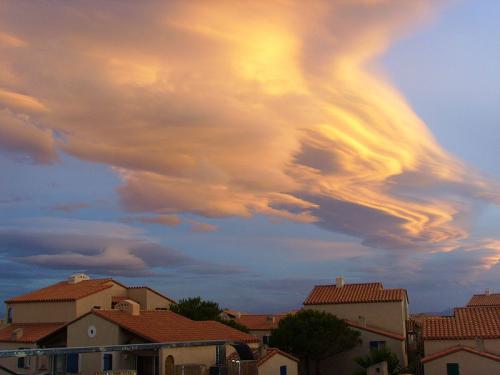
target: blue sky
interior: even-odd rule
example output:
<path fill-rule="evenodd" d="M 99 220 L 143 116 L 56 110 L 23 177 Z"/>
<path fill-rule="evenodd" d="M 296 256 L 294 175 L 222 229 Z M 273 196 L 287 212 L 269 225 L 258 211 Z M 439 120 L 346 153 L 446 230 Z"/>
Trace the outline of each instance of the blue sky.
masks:
<path fill-rule="evenodd" d="M 500 78 L 497 67 L 500 56 L 500 7 L 495 1 L 453 2 L 437 7 L 408 2 L 341 2 L 303 9 L 303 4 L 280 5 L 267 2 L 247 6 L 224 3 L 210 9 L 201 3 L 118 3 L 30 4 L 11 1 L 0 12 L 0 152 L 0 252 L 0 287 L 3 299 L 83 271 L 97 277 L 110 275 L 132 285 L 148 284 L 174 298 L 202 295 L 228 307 L 254 312 L 281 311 L 298 307 L 315 284 L 332 282 L 341 273 L 350 282 L 382 281 L 386 286 L 408 288 L 412 311 L 439 311 L 464 304 L 471 294 L 496 286 L 500 280 L 499 188 Z"/>

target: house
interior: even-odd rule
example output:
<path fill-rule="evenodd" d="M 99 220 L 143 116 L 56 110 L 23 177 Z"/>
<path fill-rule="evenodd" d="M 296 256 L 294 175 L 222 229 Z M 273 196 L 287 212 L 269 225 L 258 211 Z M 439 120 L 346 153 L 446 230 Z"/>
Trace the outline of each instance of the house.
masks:
<path fill-rule="evenodd" d="M 299 360 L 295 357 L 277 348 L 262 348 L 259 352 L 259 350 L 254 351 L 254 356 L 257 360 L 257 365 L 258 375 L 298 375 L 298 366 Z M 228 363 L 228 367 L 236 368 L 241 367 L 239 358 L 237 353 L 235 352 L 227 358 Z"/>
<path fill-rule="evenodd" d="M 314 287 L 304 302 L 304 308 L 331 313 L 339 318 L 344 319 L 350 327 L 360 332 L 362 341 L 362 345 L 328 360 L 323 361 L 325 370 L 335 368 L 336 374 L 343 374 L 350 375 L 360 367 L 353 361 L 355 357 L 369 354 L 370 350 L 385 347 L 389 348 L 398 358 L 402 366 L 407 366 L 408 362 L 406 336 L 407 338 L 407 322 L 409 317 L 408 308 L 408 297 L 405 289 L 387 289 L 379 282 L 372 283 L 346 284 L 343 277 L 337 277 L 335 285 L 319 285 Z"/>
<path fill-rule="evenodd" d="M 175 301 L 148 287 L 128 287 L 111 278 L 91 279 L 85 274 L 76 274 L 63 281 L 54 284 L 10 299 L 5 301 L 7 308 L 6 324 L 0 328 L 0 349 L 36 348 L 40 346 L 40 341 L 69 322 L 93 310 L 112 308 L 125 299 L 136 301 L 142 310 L 167 310 Z M 1 359 L 0 364 L 21 373 L 35 372 L 39 369 L 46 369 L 48 358 L 18 359 Z M 66 338 L 59 340 L 59 344 L 66 344 Z"/>
<path fill-rule="evenodd" d="M 453 316 L 441 317 L 428 317 L 423 319 L 422 328 L 422 335 L 424 343 L 424 358 L 420 361 L 424 364 L 425 375 L 439 375 L 444 374 L 448 375 L 487 374 L 500 374 L 500 306 L 489 305 L 492 298 L 488 297 L 485 305 L 482 297 L 473 296 L 468 307 L 455 308 Z"/>
<path fill-rule="evenodd" d="M 166 342 L 180 342 L 218 340 L 229 340 L 245 342 L 255 349 L 259 346 L 259 339 L 215 321 L 194 321 L 167 310 L 140 310 L 139 303 L 129 300 L 124 300 L 117 304 L 113 310 L 93 310 L 64 325 L 44 338 L 42 345 L 60 341 L 65 338 L 67 347 L 101 346 Z M 101 371 L 120 370 L 136 370 L 138 375 L 158 374 L 163 375 L 174 374 L 176 366 L 188 365 L 209 368 L 217 363 L 216 346 L 197 347 L 164 348 L 157 350 L 122 353 L 88 353 L 57 357 L 53 359 L 53 366 L 61 372 L 91 375 Z"/>
<path fill-rule="evenodd" d="M 131 299 L 139 303 L 143 310 L 168 309 L 175 301 L 148 287 L 128 287 L 111 278 L 97 279 L 91 279 L 83 274 L 72 275 L 69 279 L 10 299 L 5 301 L 7 308 L 7 323 L 58 323 L 71 321 L 93 309 L 110 309 L 118 302 L 123 299 Z"/>
<path fill-rule="evenodd" d="M 0 348 L 4 350 L 24 349 L 28 349 L 40 347 L 39 342 L 47 336 L 63 326 L 63 323 L 14 323 L 0 330 Z M 23 358 L 4 358 L 0 360 L 0 364 L 14 371 L 19 374 L 29 374 L 46 371 L 50 369 L 49 359 L 46 357 L 25 357 Z"/>

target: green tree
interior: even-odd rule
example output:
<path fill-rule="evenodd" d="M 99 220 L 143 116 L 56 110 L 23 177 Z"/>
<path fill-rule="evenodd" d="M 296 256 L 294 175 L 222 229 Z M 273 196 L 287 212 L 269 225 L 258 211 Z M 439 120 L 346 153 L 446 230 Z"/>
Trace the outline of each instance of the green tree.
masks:
<path fill-rule="evenodd" d="M 191 297 L 193 298 L 182 299 L 176 304 L 171 305 L 170 310 L 176 313 L 184 316 L 190 319 L 199 321 L 200 320 L 218 320 L 222 311 L 217 302 L 209 301 L 205 301 L 200 298 L 202 297 Z"/>
<path fill-rule="evenodd" d="M 315 364 L 315 371 L 316 375 L 320 375 L 321 361 L 331 357 L 342 352 L 350 350 L 361 343 L 359 332 L 352 329 L 342 320 L 331 314 L 312 310 L 302 310 L 294 315 L 289 315 L 280 321 L 277 328 L 271 331 L 270 345 L 277 347 L 296 356 L 301 360 L 302 372 L 309 375 L 310 365 L 311 363 Z"/>
<path fill-rule="evenodd" d="M 368 367 L 384 361 L 387 362 L 388 368 L 388 373 L 392 375 L 399 374 L 401 369 L 397 356 L 387 348 L 377 349 L 371 350 L 369 354 L 365 356 L 357 357 L 353 360 L 359 365 L 363 368 L 356 372 L 355 371 L 354 375 L 366 375 Z"/>
<path fill-rule="evenodd" d="M 223 319 L 221 317 L 222 310 L 217 302 L 206 300 L 202 300 L 201 297 L 191 297 L 193 298 L 182 299 L 176 304 L 171 305 L 170 310 L 178 314 L 186 317 L 190 319 L 199 321 L 202 320 L 212 320 L 220 322 L 231 327 L 247 333 L 249 332 L 248 328 L 236 321 Z"/>

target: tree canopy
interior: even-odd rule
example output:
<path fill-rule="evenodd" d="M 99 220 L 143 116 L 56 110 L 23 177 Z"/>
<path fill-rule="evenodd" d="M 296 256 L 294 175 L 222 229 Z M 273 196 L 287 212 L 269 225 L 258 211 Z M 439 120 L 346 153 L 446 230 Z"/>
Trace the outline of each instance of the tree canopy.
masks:
<path fill-rule="evenodd" d="M 309 373 L 309 360 L 316 361 L 316 373 L 319 374 L 320 366 L 320 362 L 337 354 L 351 349 L 360 343 L 360 333 L 352 329 L 342 320 L 331 314 L 312 310 L 302 310 L 294 315 L 289 315 L 280 321 L 277 328 L 272 331 L 270 339 L 270 345 L 277 347 L 300 358 L 304 365 L 305 372 Z"/>
<path fill-rule="evenodd" d="M 202 320 L 212 320 L 217 321 L 236 329 L 248 333 L 248 328 L 238 322 L 221 318 L 221 313 L 223 312 L 218 303 L 207 300 L 202 300 L 201 297 L 192 297 L 190 298 L 182 299 L 176 304 L 171 305 L 170 310 L 178 314 L 186 317 L 190 319 L 199 321 Z"/>
<path fill-rule="evenodd" d="M 171 305 L 170 310 L 176 313 L 184 316 L 190 319 L 195 320 L 218 320 L 222 311 L 217 302 L 209 301 L 205 301 L 200 298 L 202 297 L 191 297 L 193 298 L 182 299 L 176 304 Z"/>

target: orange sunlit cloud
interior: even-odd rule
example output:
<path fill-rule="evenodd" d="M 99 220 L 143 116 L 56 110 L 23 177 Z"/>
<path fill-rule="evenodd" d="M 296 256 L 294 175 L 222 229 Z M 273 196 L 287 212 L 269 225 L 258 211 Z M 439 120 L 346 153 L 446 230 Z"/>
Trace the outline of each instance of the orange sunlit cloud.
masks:
<path fill-rule="evenodd" d="M 9 32 L 0 41 L 16 51 L 0 61 L 8 76 L 0 75 L 0 103 L 12 121 L 25 121 L 21 126 L 0 125 L 0 134 L 10 135 L 0 146 L 25 152 L 41 163 L 54 161 L 56 149 L 85 160 L 111 165 L 124 181 L 119 191 L 123 205 L 130 211 L 167 215 L 187 212 L 209 217 L 265 215 L 320 225 L 328 229 L 356 236 L 372 247 L 451 249 L 468 236 L 468 228 L 456 220 L 470 211 L 474 200 L 482 196 L 498 200 L 488 182 L 443 149 L 401 95 L 367 65 L 409 27 L 425 19 L 433 10 L 421 2 L 405 2 L 356 0 L 307 4 L 292 1 L 260 2 L 172 2 L 167 5 L 143 5 L 138 13 L 129 5 L 115 13 L 106 8 L 87 10 L 95 16 L 90 19 L 72 11 L 68 3 L 55 11 L 42 8 L 24 16 L 24 26 L 8 21 L 9 8 L 1 12 Z M 453 194 L 444 195 L 438 191 L 446 185 Z"/>

